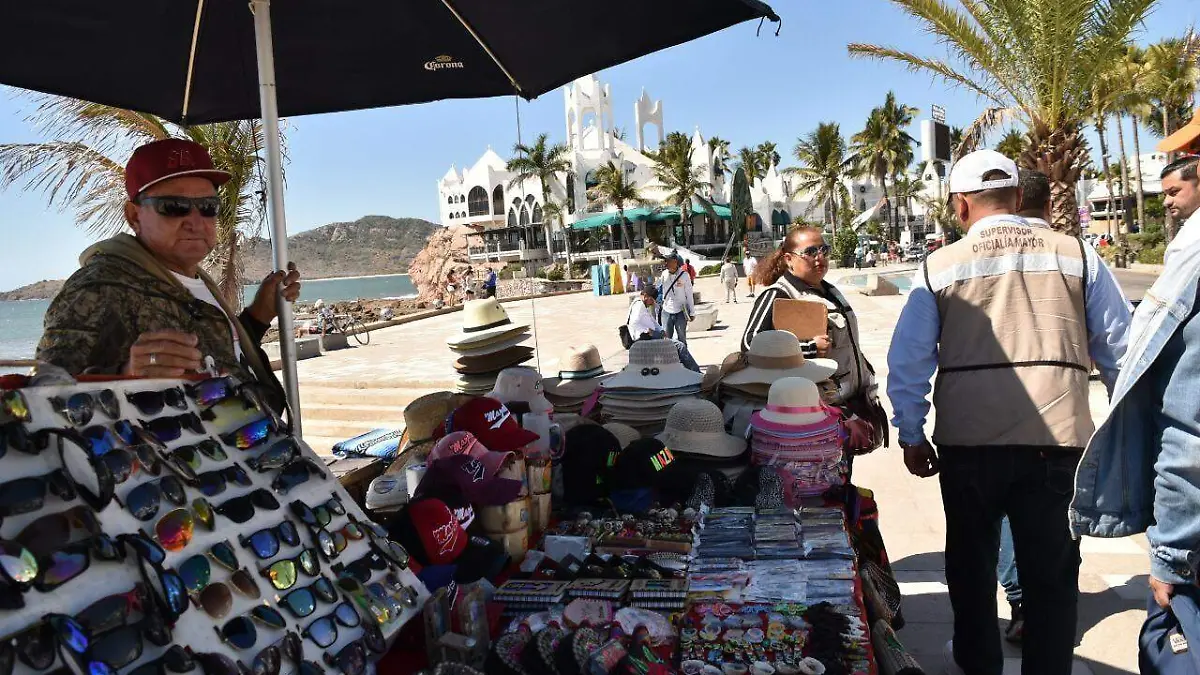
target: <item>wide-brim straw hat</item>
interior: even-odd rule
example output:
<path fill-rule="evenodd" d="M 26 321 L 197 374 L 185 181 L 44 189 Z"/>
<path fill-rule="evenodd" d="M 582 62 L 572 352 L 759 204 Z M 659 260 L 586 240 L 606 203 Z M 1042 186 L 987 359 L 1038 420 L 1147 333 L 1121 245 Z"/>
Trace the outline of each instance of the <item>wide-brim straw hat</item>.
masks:
<path fill-rule="evenodd" d="M 549 414 L 553 412 L 553 407 L 543 394 L 543 390 L 540 373 L 536 369 L 523 366 L 517 366 L 503 369 L 496 378 L 494 387 L 487 396 L 503 402 L 507 404 L 511 402 L 520 402 L 528 404 L 531 412 L 538 414 Z"/>
<path fill-rule="evenodd" d="M 641 438 L 640 432 L 632 427 L 619 422 L 610 422 L 603 425 L 605 429 L 609 430 L 620 442 L 623 449 L 630 443 Z"/>
<path fill-rule="evenodd" d="M 462 374 L 473 374 L 496 373 L 505 368 L 525 363 L 533 358 L 533 348 L 522 346 L 513 346 L 494 353 L 476 357 L 461 357 L 455 362 L 454 367 L 456 371 Z"/>
<path fill-rule="evenodd" d="M 546 397 L 552 400 L 559 398 L 566 399 L 585 399 L 610 378 L 610 372 L 602 375 L 586 379 L 573 379 L 547 378 L 543 380 L 543 386 Z"/>
<path fill-rule="evenodd" d="M 483 342 L 491 338 L 508 333 L 518 329 L 523 330 L 527 329 L 528 325 L 517 325 L 512 322 L 504 308 L 495 297 L 477 300 L 472 300 L 465 303 L 462 310 L 462 322 L 460 332 L 447 336 L 446 343 L 452 347 L 466 347 Z"/>
<path fill-rule="evenodd" d="M 821 399 L 817 385 L 810 380 L 799 377 L 788 377 L 775 381 L 770 388 L 767 405 L 764 409 L 754 414 L 751 425 L 755 427 L 770 430 L 791 431 L 798 427 L 806 429 L 835 421 L 839 416 L 837 411 L 825 405 Z"/>
<path fill-rule="evenodd" d="M 665 339 L 638 340 L 630 348 L 628 365 L 619 373 L 608 380 L 603 386 L 607 389 L 618 389 L 622 388 L 660 390 L 699 386 L 703 378 L 702 374 L 687 369 L 680 363 L 678 353 L 673 342 Z"/>
<path fill-rule="evenodd" d="M 665 431 L 656 437 L 675 453 L 724 459 L 735 457 L 744 453 L 746 448 L 746 440 L 725 433 L 723 413 L 714 403 L 701 399 L 692 399 L 677 403 L 667 415 Z"/>
<path fill-rule="evenodd" d="M 531 337 L 531 333 L 527 332 L 521 332 L 514 335 L 492 342 L 473 347 L 469 349 L 463 348 L 452 348 L 452 351 L 461 357 L 478 357 L 500 352 L 519 345 L 527 340 Z"/>
<path fill-rule="evenodd" d="M 559 359 L 557 378 L 565 381 L 574 380 L 585 380 L 601 376 L 606 372 L 597 347 L 590 343 L 577 346 L 568 346 Z"/>
<path fill-rule="evenodd" d="M 803 356 L 799 342 L 795 335 L 786 331 L 771 330 L 758 333 L 753 339 L 747 357 L 749 363 L 748 367 L 726 375 L 723 379 L 724 384 L 749 384 L 753 383 L 770 384 L 781 378 L 794 377 L 802 377 L 815 382 L 827 379 L 837 371 L 837 362 L 831 359 L 807 359 Z"/>
<path fill-rule="evenodd" d="M 424 456 L 430 451 L 435 443 L 434 432 L 442 427 L 445 419 L 453 411 L 473 397 L 464 394 L 447 391 L 439 391 L 419 397 L 410 402 L 404 409 L 405 430 L 401 440 L 399 456 L 402 460 L 400 468 L 412 456 Z"/>

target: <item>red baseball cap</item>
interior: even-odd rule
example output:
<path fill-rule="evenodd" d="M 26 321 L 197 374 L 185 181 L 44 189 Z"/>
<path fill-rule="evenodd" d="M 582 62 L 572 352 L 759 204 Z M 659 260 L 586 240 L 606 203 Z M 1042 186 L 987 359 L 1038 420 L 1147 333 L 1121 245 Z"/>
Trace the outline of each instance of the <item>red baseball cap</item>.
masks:
<path fill-rule="evenodd" d="M 440 431 L 439 438 L 454 431 L 468 431 L 489 450 L 500 452 L 514 452 L 539 439 L 539 435 L 531 431 L 521 428 L 516 419 L 505 405 L 496 399 L 481 397 L 467 402 L 449 415 Z"/>
<path fill-rule="evenodd" d="M 168 179 L 184 176 L 196 176 L 209 179 L 217 188 L 227 182 L 231 176 L 228 172 L 215 169 L 207 149 L 198 143 L 189 140 L 172 138 L 155 141 L 141 146 L 136 149 L 126 165 L 125 186 L 130 200 L 136 199 L 137 195 L 153 185 Z"/>
<path fill-rule="evenodd" d="M 519 480 L 501 478 L 496 475 L 496 470 L 490 468 L 478 459 L 465 455 L 457 455 L 430 462 L 429 467 L 417 489 L 416 495 L 418 499 L 426 496 L 453 500 L 458 494 L 471 504 L 482 506 L 500 506 L 518 499 L 523 483 Z"/>
<path fill-rule="evenodd" d="M 498 473 L 504 464 L 510 457 L 514 456 L 514 452 L 492 452 L 471 433 L 467 431 L 455 431 L 446 435 L 435 444 L 430 452 L 427 462 L 431 465 L 436 461 L 460 455 L 465 455 L 480 461 L 488 471 L 489 476 Z"/>
<path fill-rule="evenodd" d="M 467 547 L 468 535 L 447 505 L 439 499 L 423 499 L 408 505 L 398 518 L 397 539 L 422 565 L 444 565 L 453 563 Z"/>

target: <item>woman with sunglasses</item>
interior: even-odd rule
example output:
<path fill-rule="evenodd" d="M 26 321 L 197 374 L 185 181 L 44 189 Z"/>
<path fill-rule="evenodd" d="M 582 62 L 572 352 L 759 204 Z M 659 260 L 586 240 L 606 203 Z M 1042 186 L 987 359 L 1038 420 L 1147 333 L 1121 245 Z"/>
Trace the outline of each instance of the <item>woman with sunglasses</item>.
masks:
<path fill-rule="evenodd" d="M 45 314 L 45 332 L 37 349 L 37 360 L 56 364 L 72 374 L 89 373 L 174 378 L 204 370 L 217 370 L 233 374 L 245 381 L 259 379 L 272 390 L 272 406 L 282 411 L 283 393 L 259 345 L 275 315 L 278 295 L 294 302 L 300 291 L 298 270 L 274 271 L 265 278 L 252 304 L 238 315 L 200 265 L 216 246 L 216 221 L 223 204 L 217 189 L 231 178 L 227 172 L 216 170 L 204 146 L 184 139 L 167 139 L 140 146 L 133 154 L 124 171 L 128 198 L 123 214 L 133 234 L 121 234 L 90 247 L 81 257 L 81 269 L 71 276 Z"/>
<path fill-rule="evenodd" d="M 800 340 L 804 356 L 835 359 L 839 367 L 832 378 L 833 387 L 823 390 L 826 403 L 847 409 L 847 417 L 859 416 L 870 427 L 853 436 L 855 443 L 849 450 L 869 452 L 886 440 L 888 424 L 886 413 L 878 401 L 874 370 L 864 356 L 858 340 L 859 333 L 858 322 L 851 306 L 842 293 L 825 279 L 829 266 L 830 245 L 826 244 L 821 228 L 808 226 L 791 228 L 780 247 L 765 259 L 757 269 L 757 281 L 764 287 L 755 302 L 741 345 L 742 352 L 748 352 L 753 338 L 760 332 L 774 329 L 773 308 L 776 299 L 805 299 L 823 303 L 828 311 L 827 333 L 808 340 Z"/>

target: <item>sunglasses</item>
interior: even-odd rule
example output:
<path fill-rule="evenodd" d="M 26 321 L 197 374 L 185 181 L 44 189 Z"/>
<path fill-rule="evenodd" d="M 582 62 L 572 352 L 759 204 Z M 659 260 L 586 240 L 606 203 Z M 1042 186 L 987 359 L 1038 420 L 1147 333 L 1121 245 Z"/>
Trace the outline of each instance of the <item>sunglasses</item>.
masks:
<path fill-rule="evenodd" d="M 346 515 L 346 510 L 339 497 L 335 496 L 325 502 L 314 507 L 310 507 L 301 501 L 297 500 L 289 504 L 290 511 L 308 525 L 323 528 L 328 526 L 334 515 Z"/>
<path fill-rule="evenodd" d="M 260 530 L 248 536 L 239 535 L 239 543 L 245 548 L 252 550 L 259 559 L 266 560 L 274 557 L 280 551 L 281 543 L 290 546 L 296 546 L 300 544 L 300 537 L 293 523 L 285 519 L 278 525 Z"/>
<path fill-rule="evenodd" d="M 88 653 L 92 641 L 87 632 L 74 618 L 60 614 L 47 614 L 38 623 L 14 635 L 0 639 L 0 661 L 10 673 L 15 660 L 34 670 L 46 671 L 61 657 L 64 664 L 70 659 L 76 664 L 76 668 L 67 668 L 68 673 L 81 672 L 90 675 L 115 675 L 115 671 L 102 662 L 91 662 Z"/>
<path fill-rule="evenodd" d="M 221 445 L 213 439 L 207 439 L 198 443 L 181 446 L 172 450 L 169 456 L 178 457 L 180 462 L 184 463 L 194 471 L 198 471 L 202 463 L 201 456 L 215 462 L 222 462 L 229 459 Z"/>
<path fill-rule="evenodd" d="M 39 561 L 39 572 L 33 584 L 34 588 L 43 593 L 52 591 L 79 576 L 89 568 L 93 558 L 103 561 L 112 562 L 122 561 L 126 558 L 124 551 L 115 540 L 104 534 L 99 534 L 85 540 L 68 545 L 44 558 Z"/>
<path fill-rule="evenodd" d="M 300 454 L 299 446 L 293 438 L 289 437 L 274 444 L 266 451 L 254 458 L 247 460 L 247 465 L 253 470 L 260 473 L 283 468 Z"/>
<path fill-rule="evenodd" d="M 241 385 L 238 390 L 238 395 L 245 403 L 256 408 L 263 414 L 269 417 L 277 430 L 290 436 L 290 427 L 269 404 L 263 386 L 256 382 L 248 382 Z"/>
<path fill-rule="evenodd" d="M 15 594 L 7 593 L 2 604 L 8 609 L 21 609 L 24 605 L 24 601 L 20 594 L 28 590 L 38 578 L 40 569 L 37 557 L 24 546 L 17 542 L 0 540 L 0 576 L 10 589 L 14 589 L 19 592 Z"/>
<path fill-rule="evenodd" d="M 138 419 L 141 427 L 149 432 L 161 443 L 166 443 L 174 441 L 180 438 L 184 429 L 189 430 L 197 434 L 204 434 L 205 432 L 202 422 L 196 414 L 190 413 L 184 415 L 161 417 L 148 421 Z"/>
<path fill-rule="evenodd" d="M 144 613 L 148 609 L 153 610 L 148 588 L 143 583 L 138 583 L 130 590 L 124 593 L 108 596 L 93 603 L 74 617 L 82 626 L 93 635 L 110 631 L 126 624 L 129 614 L 133 612 Z"/>
<path fill-rule="evenodd" d="M 340 576 L 349 576 L 364 584 L 369 583 L 374 572 L 388 569 L 389 565 L 388 560 L 373 552 L 357 560 L 344 565 L 335 565 L 330 568 L 334 573 Z"/>
<path fill-rule="evenodd" d="M 239 524 L 244 523 L 254 516 L 256 510 L 267 510 L 271 511 L 280 509 L 280 504 L 270 492 L 263 488 L 259 488 L 250 493 L 227 500 L 216 507 L 214 511 Z"/>
<path fill-rule="evenodd" d="M 141 521 L 149 521 L 157 515 L 161 503 L 164 499 L 175 506 L 180 507 L 184 506 L 187 502 L 186 494 L 183 481 L 179 477 L 172 475 L 162 477 L 141 483 L 131 490 L 124 499 L 124 505 L 135 518 Z"/>
<path fill-rule="evenodd" d="M 192 671 L 196 666 L 196 662 L 191 653 L 184 647 L 177 645 L 172 645 L 158 658 L 145 663 L 130 671 L 129 675 L 164 675 L 169 672 L 181 674 Z"/>
<path fill-rule="evenodd" d="M 73 533 L 77 530 L 82 530 L 89 536 L 94 536 L 102 533 L 101 525 L 90 508 L 82 505 L 78 505 L 64 511 L 43 516 L 24 527 L 14 540 L 30 551 L 35 557 L 43 558 L 60 549 L 71 541 Z M 5 561 L 0 557 L 0 569 Z"/>
<path fill-rule="evenodd" d="M 94 394 L 84 393 L 77 393 L 65 399 L 55 396 L 49 397 L 49 402 L 53 410 L 74 426 L 85 426 L 93 419 L 94 412 L 98 409 L 111 420 L 118 420 L 121 416 L 119 402 L 114 392 L 108 388 Z"/>
<path fill-rule="evenodd" d="M 332 613 L 316 619 L 303 629 L 301 635 L 309 639 L 322 649 L 332 646 L 338 639 L 338 625 L 348 628 L 358 627 L 361 623 L 361 618 L 353 605 L 347 602 L 340 602 Z"/>
<path fill-rule="evenodd" d="M 136 204 L 151 206 L 158 215 L 171 218 L 180 218 L 188 216 L 194 208 L 202 218 L 216 218 L 220 205 L 220 198 L 215 196 L 205 197 L 165 196 L 142 196 L 137 199 Z"/>
<path fill-rule="evenodd" d="M 237 649 L 244 650 L 253 647 L 257 641 L 257 631 L 255 620 L 272 629 L 282 629 L 286 627 L 286 622 L 282 614 L 273 608 L 266 605 L 260 605 L 253 608 L 248 614 L 234 618 L 218 629 L 214 626 L 215 630 L 222 641 Z"/>
<path fill-rule="evenodd" d="M 371 624 L 364 624 L 364 633 L 363 637 L 350 642 L 335 655 L 331 655 L 327 652 L 323 653 L 322 657 L 327 666 L 338 668 L 344 675 L 362 675 L 366 666 L 366 653 L 368 649 L 377 654 L 386 652 L 387 646 L 378 627 Z"/>
<path fill-rule="evenodd" d="M 358 580 L 349 576 L 343 576 L 338 579 L 337 588 L 342 591 L 362 609 L 375 618 L 378 623 L 386 623 L 393 615 L 398 616 L 404 611 L 400 608 L 393 612 L 392 604 L 399 604 L 384 595 L 385 600 L 381 602 Z"/>
<path fill-rule="evenodd" d="M 229 583 L 218 581 L 205 584 L 198 593 L 193 596 L 198 604 L 211 618 L 219 619 L 227 615 L 232 607 L 233 601 L 232 589 L 247 597 L 257 599 L 261 597 L 261 592 L 248 571 L 241 569 L 231 575 Z"/>
<path fill-rule="evenodd" d="M 149 391 L 130 393 L 125 394 L 126 400 L 134 405 L 137 410 L 145 415 L 158 415 L 165 407 L 169 407 L 186 412 L 188 406 L 182 389 L 175 387 L 166 390 L 158 391 Z"/>
<path fill-rule="evenodd" d="M 225 540 L 214 544 L 210 546 L 206 553 L 212 560 L 230 572 L 234 572 L 240 568 L 240 563 L 237 558 L 235 549 L 229 541 Z"/>
<path fill-rule="evenodd" d="M 193 399 L 199 406 L 207 408 L 236 395 L 236 387 L 232 379 L 228 377 L 221 377 L 208 379 L 198 383 L 184 385 L 184 389 L 188 397 Z"/>
<path fill-rule="evenodd" d="M 239 661 L 235 661 L 224 654 L 213 652 L 195 652 L 189 647 L 183 647 L 187 654 L 200 664 L 203 675 L 251 675 L 248 669 Z"/>
<path fill-rule="evenodd" d="M 0 425 L 0 457 L 6 455 L 9 448 L 28 454 L 35 455 L 48 447 L 48 436 L 40 432 L 29 433 L 21 422 L 14 421 Z"/>
<path fill-rule="evenodd" d="M 309 531 L 319 550 L 323 553 L 327 560 L 337 556 L 346 549 L 350 540 L 361 540 L 367 536 L 365 531 L 355 523 L 350 523 L 342 528 L 331 532 L 325 529 L 308 526 Z"/>
<path fill-rule="evenodd" d="M 22 393 L 16 390 L 9 390 L 0 394 L 0 411 L 13 420 L 23 422 L 30 422 L 32 418 L 27 402 Z"/>
<path fill-rule="evenodd" d="M 116 539 L 121 544 L 134 551 L 139 563 L 139 571 L 144 581 L 153 592 L 160 607 L 167 616 L 167 620 L 173 623 L 188 608 L 188 596 L 182 580 L 174 571 L 163 569 L 162 564 L 166 556 L 165 550 L 156 542 L 142 532 L 119 534 Z"/>
<path fill-rule="evenodd" d="M 787 252 L 793 254 L 802 256 L 808 258 L 814 258 L 818 256 L 828 256 L 832 249 L 831 245 L 824 244 L 816 246 L 810 246 L 800 250 Z"/>
<path fill-rule="evenodd" d="M 260 570 L 260 574 L 269 579 L 274 588 L 282 591 L 291 589 L 297 582 L 298 575 L 297 570 L 303 571 L 308 577 L 317 577 L 320 573 L 320 562 L 316 549 L 306 548 L 298 555 L 292 558 L 279 560 Z"/>
<path fill-rule="evenodd" d="M 197 487 L 205 496 L 215 496 L 225 492 L 228 482 L 244 487 L 253 486 L 253 481 L 242 466 L 235 464 L 221 469 L 198 474 L 196 478 Z"/>
<path fill-rule="evenodd" d="M 227 445 L 244 450 L 255 447 L 265 442 L 271 432 L 279 430 L 270 417 L 265 417 L 248 424 L 234 431 L 220 436 L 221 440 Z"/>
<path fill-rule="evenodd" d="M 282 597 L 276 595 L 276 601 L 278 605 L 285 608 L 296 618 L 304 618 L 311 615 L 316 609 L 318 599 L 331 604 L 337 601 L 337 593 L 332 583 L 326 577 L 321 576 L 312 584 L 292 590 Z"/>
<path fill-rule="evenodd" d="M 180 551 L 191 541 L 195 528 L 195 519 L 191 511 L 185 508 L 179 508 L 169 512 L 156 522 L 154 529 L 154 535 L 159 544 L 168 551 Z"/>
<path fill-rule="evenodd" d="M 328 478 L 327 474 L 314 462 L 310 459 L 302 457 L 294 460 L 279 470 L 271 485 L 272 490 L 281 495 L 285 495 L 296 487 L 308 481 L 311 475 L 319 476 L 323 481 Z"/>
<path fill-rule="evenodd" d="M 65 501 L 75 500 L 76 493 L 74 485 L 64 469 L 57 469 L 46 475 L 22 478 L 0 484 L 0 517 L 14 516 L 37 511 L 43 507 L 47 492 Z"/>

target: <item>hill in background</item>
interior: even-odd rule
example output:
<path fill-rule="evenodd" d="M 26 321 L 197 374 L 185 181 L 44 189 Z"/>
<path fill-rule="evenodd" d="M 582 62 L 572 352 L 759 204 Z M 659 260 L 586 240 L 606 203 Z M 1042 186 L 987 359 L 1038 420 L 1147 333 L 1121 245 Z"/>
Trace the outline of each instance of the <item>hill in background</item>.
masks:
<path fill-rule="evenodd" d="M 370 215 L 352 222 L 334 223 L 289 236 L 288 241 L 289 259 L 294 261 L 305 278 L 318 278 L 407 273 L 409 264 L 424 247 L 429 236 L 441 226 L 421 219 Z M 247 283 L 255 283 L 271 270 L 271 246 L 268 239 L 253 239 L 244 247 L 245 275 Z"/>

